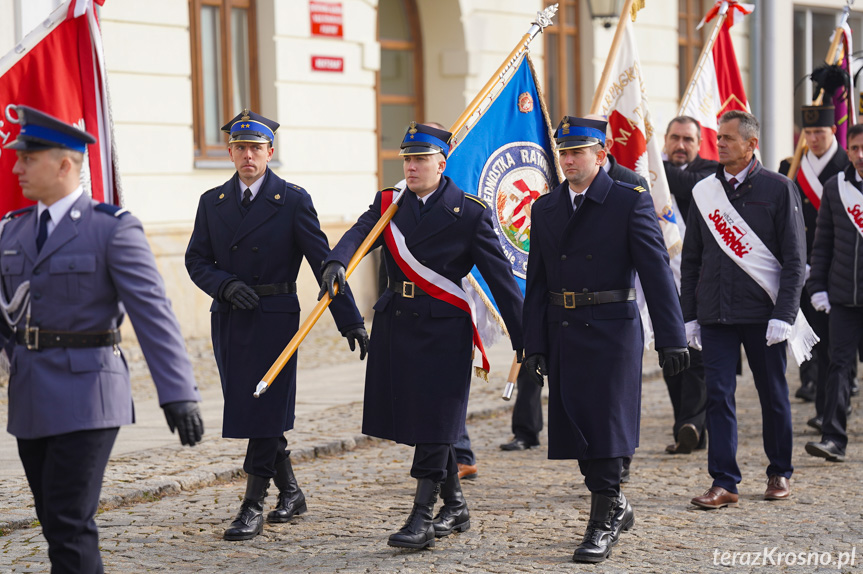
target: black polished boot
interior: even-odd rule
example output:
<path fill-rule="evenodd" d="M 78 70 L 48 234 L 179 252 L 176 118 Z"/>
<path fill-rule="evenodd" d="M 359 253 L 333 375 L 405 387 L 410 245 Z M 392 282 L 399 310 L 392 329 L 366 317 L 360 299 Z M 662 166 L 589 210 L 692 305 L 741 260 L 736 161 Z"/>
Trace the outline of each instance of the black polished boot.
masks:
<path fill-rule="evenodd" d="M 454 531 L 461 532 L 467 531 L 470 527 L 470 517 L 466 502 L 460 485 L 460 481 L 457 474 L 453 474 L 442 484 L 440 495 L 445 504 L 438 513 L 433 522 L 436 537 L 445 537 Z"/>
<path fill-rule="evenodd" d="M 600 562 L 610 557 L 613 545 L 611 520 L 614 515 L 617 499 L 592 492 L 590 518 L 582 542 L 575 551 L 572 558 L 574 562 L 580 562 L 595 563 Z"/>
<path fill-rule="evenodd" d="M 435 532 L 432 515 L 440 487 L 440 484 L 428 479 L 418 479 L 413 508 L 403 527 L 396 533 L 391 535 L 388 540 L 389 546 L 419 549 L 435 546 Z"/>
<path fill-rule="evenodd" d="M 621 532 L 630 530 L 634 524 L 634 511 L 622 492 L 621 492 L 615 503 L 614 512 L 611 520 L 612 540 L 613 545 L 618 542 Z"/>
<path fill-rule="evenodd" d="M 289 521 L 295 516 L 308 511 L 304 495 L 298 485 L 292 469 L 290 458 L 286 458 L 283 462 L 276 465 L 276 475 L 273 480 L 275 486 L 279 489 L 278 502 L 274 510 L 270 511 L 267 516 L 267 523 L 284 523 Z"/>
<path fill-rule="evenodd" d="M 248 475 L 245 495 L 239 511 L 234 520 L 224 534 L 224 540 L 234 541 L 249 540 L 260 534 L 263 529 L 263 502 L 266 496 L 270 478 L 253 475 Z"/>

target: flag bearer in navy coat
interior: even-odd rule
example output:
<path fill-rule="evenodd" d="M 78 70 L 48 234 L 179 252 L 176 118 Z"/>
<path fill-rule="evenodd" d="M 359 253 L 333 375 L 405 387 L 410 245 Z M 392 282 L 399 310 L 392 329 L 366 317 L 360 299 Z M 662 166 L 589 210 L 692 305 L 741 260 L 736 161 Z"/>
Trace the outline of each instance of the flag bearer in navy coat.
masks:
<path fill-rule="evenodd" d="M 470 314 L 451 303 L 430 295 L 410 280 L 403 263 L 397 263 L 389 243 L 379 240 L 386 258 L 389 287 L 374 306 L 375 312 L 367 369 L 362 433 L 415 446 L 411 476 L 418 480 L 413 510 L 402 529 L 388 538 L 391 546 L 414 548 L 433 546 L 435 538 L 469 528 L 469 514 L 459 482 L 456 455 L 453 446 L 463 430 L 471 378 L 473 328 Z M 400 148 L 407 186 L 392 222 L 404 236 L 404 250 L 397 254 L 401 260 L 410 254 L 416 260 L 412 269 L 422 266 L 435 281 L 459 284 L 475 265 L 492 290 L 515 350 L 522 350 L 521 317 L 522 296 L 492 226 L 492 211 L 485 203 L 459 189 L 444 173 L 451 133 L 433 127 L 412 123 Z M 341 239 L 325 263 L 323 290 L 343 285 L 344 268 L 382 214 L 382 202 L 394 192 L 390 189 L 377 193 L 371 207 Z M 435 518 L 431 517 L 439 490 L 445 505 Z"/>
<path fill-rule="evenodd" d="M 264 397 L 257 399 L 252 396 L 259 381 L 298 330 L 300 309 L 296 292 L 296 279 L 304 256 L 319 280 L 319 266 L 329 253 L 329 242 L 320 227 L 310 195 L 302 188 L 281 179 L 266 166 L 274 154 L 273 141 L 278 124 L 246 109 L 221 129 L 230 134 L 228 152 L 238 171 L 230 181 L 201 195 L 194 229 L 186 254 L 186 266 L 193 281 L 214 299 L 211 308 L 212 340 L 224 396 L 223 437 L 249 439 L 243 470 L 248 474 L 246 491 L 239 513 L 224 534 L 226 540 L 248 540 L 261 533 L 263 526 L 263 504 L 271 477 L 280 492 L 276 508 L 267 515 L 267 522 L 283 523 L 308 509 L 293 472 L 284 433 L 294 427 L 296 380 L 296 355 L 281 371 Z M 353 351 L 357 343 L 363 360 L 368 339 L 361 317 L 349 292 L 330 306 L 334 319 Z"/>
<path fill-rule="evenodd" d="M 533 210 L 524 312 L 526 368 L 541 386 L 545 373 L 549 375 L 549 459 L 577 459 L 591 496 L 590 519 L 582 542 L 572 557 L 575 562 L 600 562 L 608 557 L 622 530 L 628 530 L 634 522 L 633 510 L 620 490 L 622 459 L 635 453 L 639 434 L 643 332 L 634 292 L 636 271 L 640 277 L 653 324 L 660 365 L 670 376 L 688 367 L 689 361 L 683 321 L 666 249 L 649 193 L 639 186 L 612 180 L 601 167 L 605 157 L 606 122 L 565 116 L 556 132 L 559 160 L 567 181 L 536 201 Z"/>
<path fill-rule="evenodd" d="M 35 109 L 17 105 L 21 134 L 6 147 L 18 153 L 13 172 L 18 178 L 25 196 L 38 204 L 7 214 L 0 225 L 0 298 L 5 321 L 0 321 L 0 343 L 10 358 L 8 431 L 17 438 L 19 454 L 34 498 L 36 513 L 47 541 L 52 573 L 103 573 L 95 519 L 103 475 L 120 426 L 135 422 L 128 368 L 120 350 L 120 325 L 126 313 L 130 316 L 171 430 L 178 429 L 181 442 L 190 446 L 201 440 L 203 429 L 198 403 L 200 399 L 182 336 L 140 221 L 121 207 L 94 202 L 82 189 L 80 175 L 88 144 L 97 141 L 91 135 Z"/>

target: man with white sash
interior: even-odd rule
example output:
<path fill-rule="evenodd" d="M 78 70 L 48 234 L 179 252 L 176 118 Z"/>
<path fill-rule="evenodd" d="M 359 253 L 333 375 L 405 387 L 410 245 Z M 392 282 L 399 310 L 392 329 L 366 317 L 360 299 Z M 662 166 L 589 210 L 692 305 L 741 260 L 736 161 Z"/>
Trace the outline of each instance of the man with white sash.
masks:
<path fill-rule="evenodd" d="M 836 139 L 835 110 L 832 105 L 803 106 L 801 114 L 802 135 L 809 150 L 802 158 L 795 180 L 801 198 L 806 240 L 806 257 L 809 262 L 815 235 L 816 224 L 824 183 L 847 167 L 849 163 L 845 150 L 840 149 Z M 810 293 L 804 288 L 801 298 L 801 309 L 821 341 L 812 349 L 813 358 L 800 365 L 801 386 L 795 393 L 796 398 L 815 402 L 816 415 L 807 421 L 808 425 L 820 431 L 823 417 L 824 392 L 830 361 L 828 354 L 829 342 L 828 318 L 825 313 L 815 311 L 810 302 Z M 790 158 L 780 164 L 779 173 L 786 175 L 790 167 Z"/>
<path fill-rule="evenodd" d="M 707 392 L 708 468 L 714 485 L 701 496 L 691 499 L 700 508 L 714 509 L 738 504 L 737 484 L 743 479 L 736 460 L 737 426 L 734 398 L 739 347 L 743 345 L 762 407 L 764 449 L 768 459 L 766 500 L 783 500 L 790 495 L 792 424 L 786 376 L 786 341 L 799 364 L 817 340 L 798 308 L 805 270 L 805 237 L 799 197 L 790 179 L 765 169 L 753 156 L 758 144 L 758 119 L 746 112 L 729 111 L 720 118 L 717 139 L 720 165 L 716 173 L 695 185 L 682 254 L 681 298 L 689 346 L 702 349 Z"/>
<path fill-rule="evenodd" d="M 829 314 L 830 347 L 830 362 L 824 393 L 822 433 L 821 441 L 807 443 L 806 453 L 835 462 L 844 461 L 847 444 L 846 421 L 852 380 L 856 374 L 856 354 L 863 332 L 863 237 L 863 194 L 861 190 L 861 175 L 863 171 L 863 125 L 858 124 L 850 127 L 847 136 L 847 156 L 852 163 L 824 185 L 811 259 L 811 272 L 807 284 L 813 307 L 818 311 Z"/>
<path fill-rule="evenodd" d="M 367 366 L 362 433 L 415 446 L 411 476 L 417 479 L 414 507 L 402 529 L 389 537 L 388 545 L 416 549 L 434 546 L 434 538 L 469 529 L 469 513 L 460 485 L 454 446 L 463 431 L 469 393 L 473 357 L 486 372 L 489 367 L 475 323 L 476 315 L 464 290 L 466 276 L 475 265 L 489 286 L 506 325 L 514 350 L 523 349 L 521 320 L 522 296 L 492 225 L 493 210 L 475 196 L 463 192 L 444 174 L 451 136 L 450 132 L 412 122 L 400 147 L 407 187 L 402 193 L 392 188 L 378 192 L 370 209 L 347 231 L 324 262 L 322 289 L 344 288 L 344 270 L 352 256 L 391 203 L 397 202 L 400 207 L 375 246 L 382 245 L 390 285 L 376 304 Z M 432 515 L 439 491 L 445 505 L 433 520 Z"/>

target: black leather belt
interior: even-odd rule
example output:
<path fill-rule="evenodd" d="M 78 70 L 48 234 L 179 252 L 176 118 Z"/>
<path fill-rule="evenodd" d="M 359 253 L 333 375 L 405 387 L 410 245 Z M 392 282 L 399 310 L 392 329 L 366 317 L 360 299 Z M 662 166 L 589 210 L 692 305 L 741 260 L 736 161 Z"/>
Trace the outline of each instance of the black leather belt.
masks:
<path fill-rule="evenodd" d="M 397 281 L 392 288 L 394 292 L 401 295 L 406 298 L 413 298 L 416 296 L 424 296 L 429 295 L 423 291 L 412 282 L 403 281 Z"/>
<path fill-rule="evenodd" d="M 289 283 L 285 282 L 285 283 L 272 284 L 256 285 L 250 286 L 258 296 L 269 296 L 283 294 L 297 294 L 297 289 L 296 282 Z"/>
<path fill-rule="evenodd" d="M 24 345 L 31 350 L 37 350 L 45 348 L 89 348 L 111 346 L 121 343 L 121 334 L 119 329 L 99 332 L 69 332 L 41 330 L 36 326 L 24 329 L 19 329 L 16 333 L 17 344 Z"/>
<path fill-rule="evenodd" d="M 636 300 L 636 292 L 635 288 L 587 293 L 566 292 L 562 293 L 548 292 L 549 302 L 553 305 L 562 306 L 568 309 L 589 305 L 595 305 L 609 303 L 631 301 Z"/>

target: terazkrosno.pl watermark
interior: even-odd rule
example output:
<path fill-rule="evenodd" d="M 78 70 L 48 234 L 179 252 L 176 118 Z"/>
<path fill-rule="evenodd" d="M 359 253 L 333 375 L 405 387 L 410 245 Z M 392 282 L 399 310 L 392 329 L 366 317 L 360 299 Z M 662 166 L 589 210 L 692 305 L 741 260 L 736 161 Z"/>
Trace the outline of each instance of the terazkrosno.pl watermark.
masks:
<path fill-rule="evenodd" d="M 856 546 L 846 552 L 822 552 L 813 550 L 797 552 L 780 550 L 780 547 L 766 547 L 762 550 L 756 551 L 722 551 L 714 548 L 713 555 L 713 565 L 730 566 L 766 567 L 777 566 L 825 566 L 840 569 L 847 567 L 853 567 L 857 564 Z"/>

